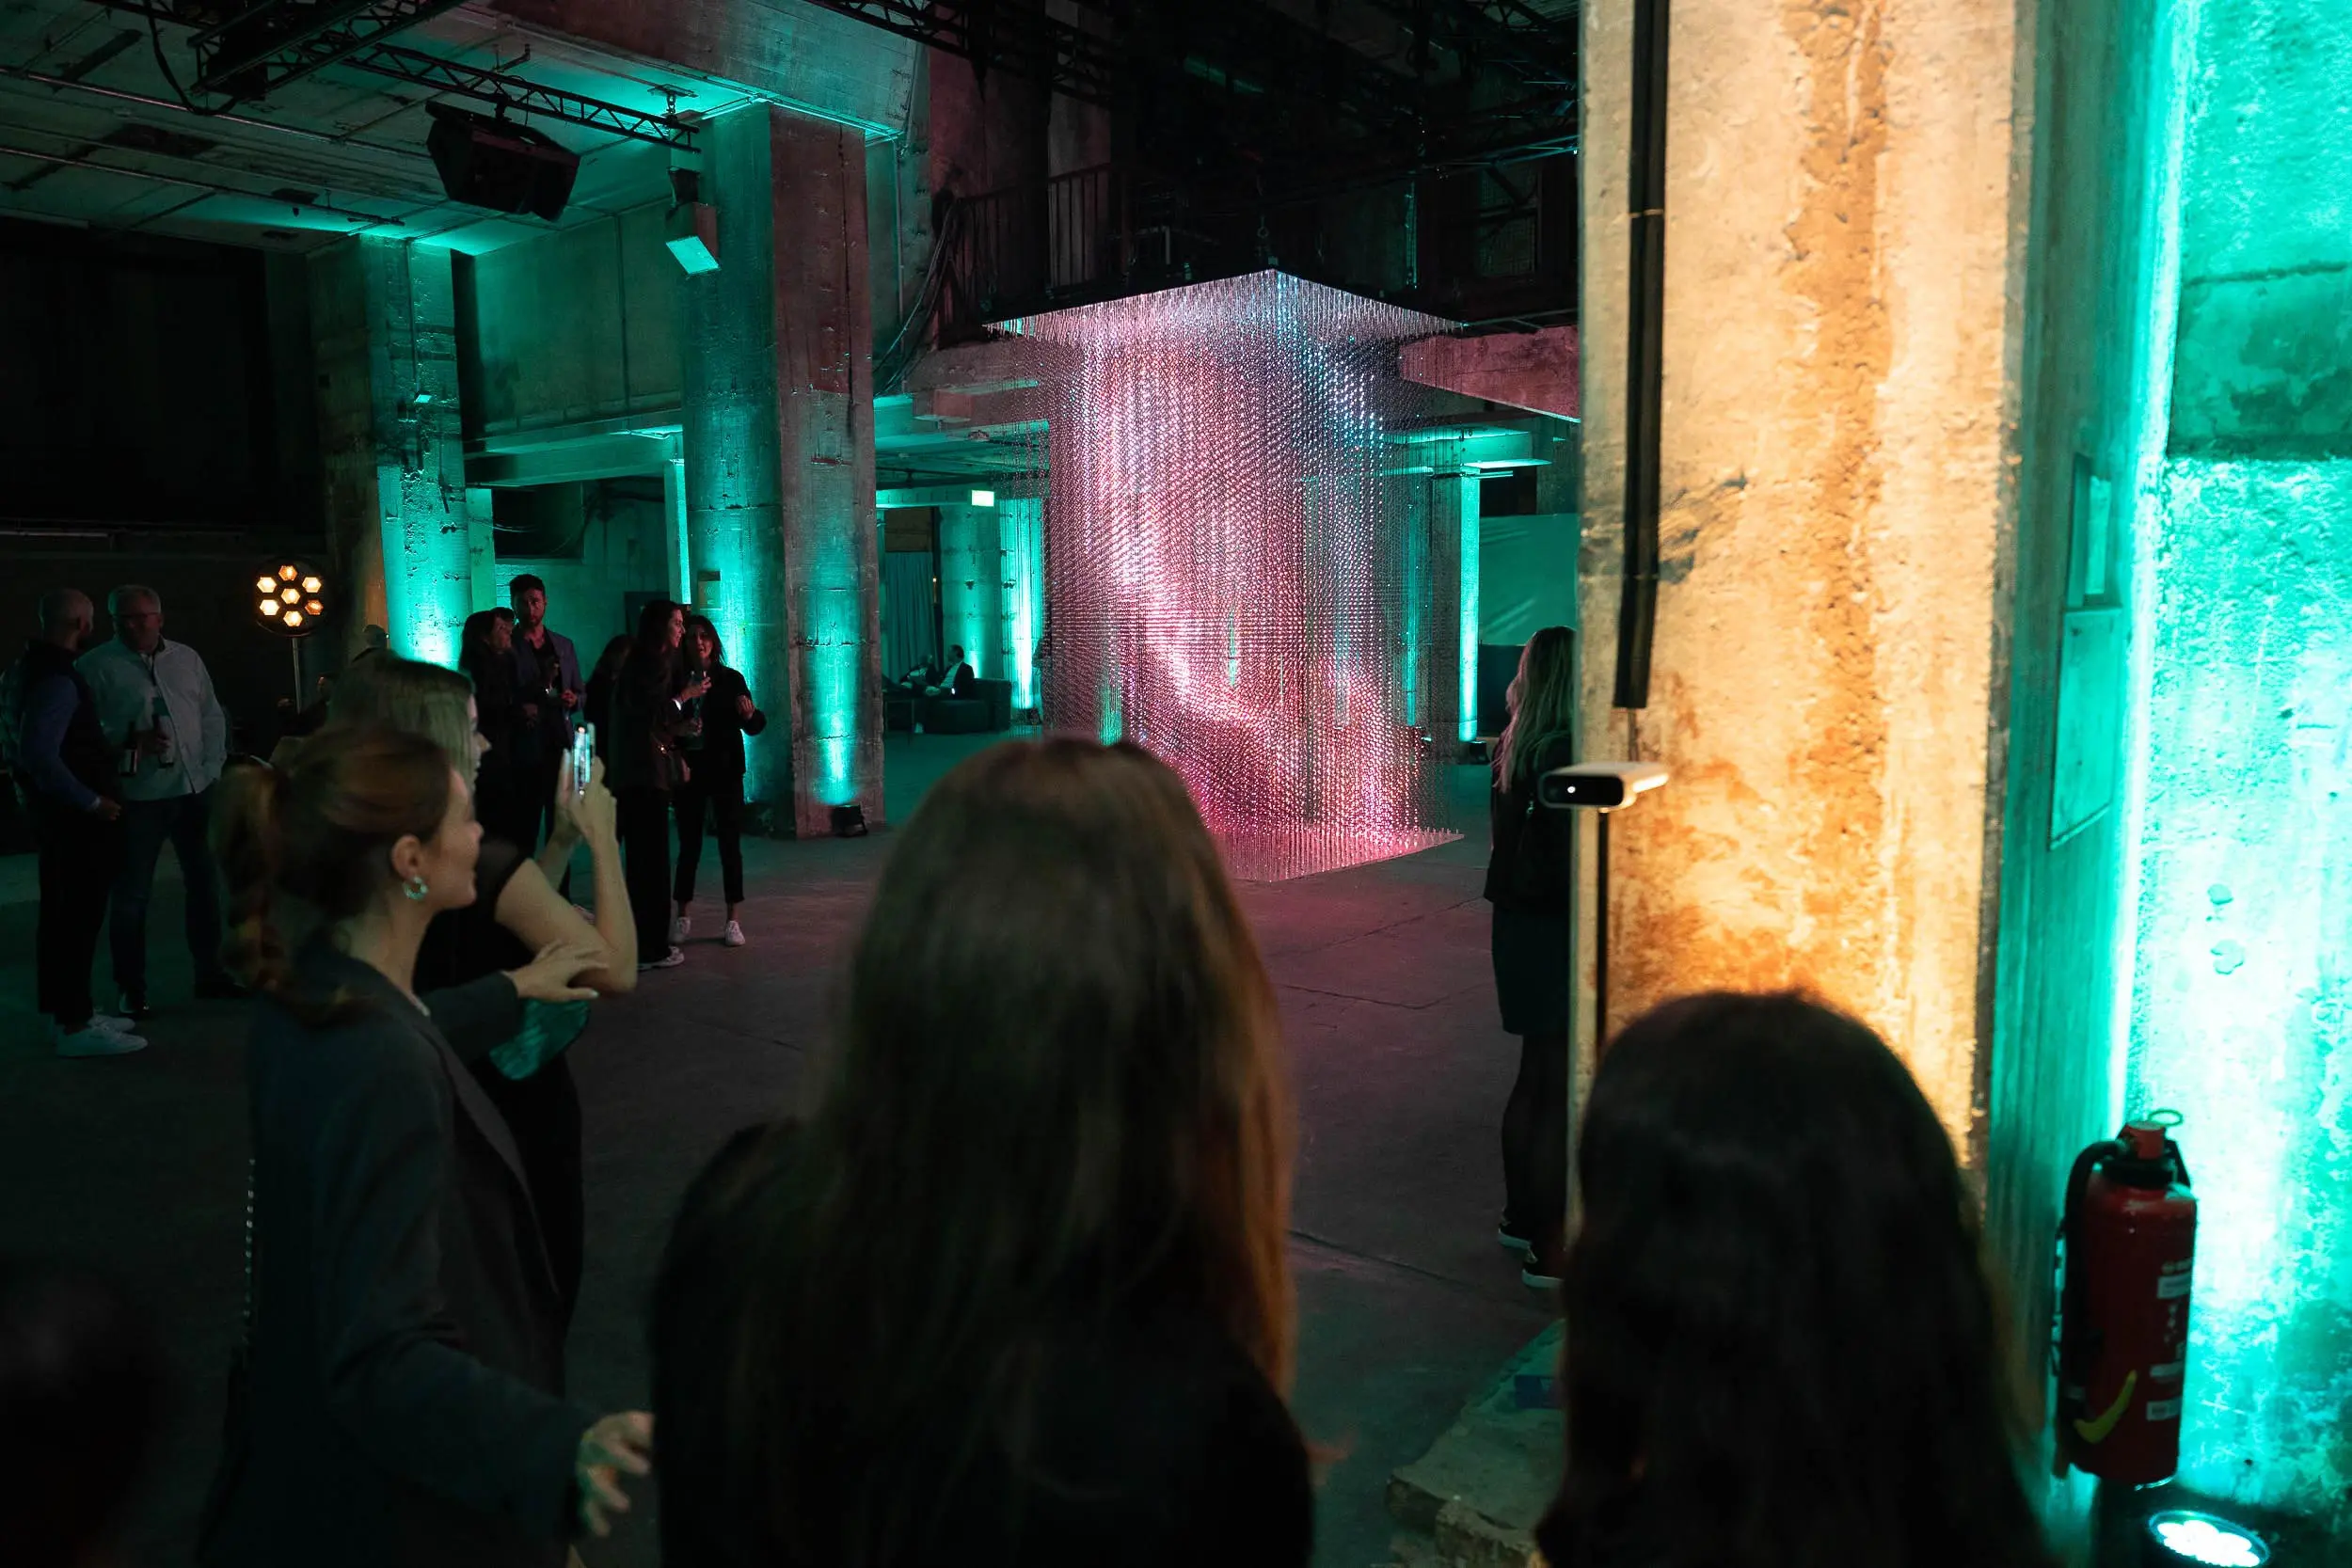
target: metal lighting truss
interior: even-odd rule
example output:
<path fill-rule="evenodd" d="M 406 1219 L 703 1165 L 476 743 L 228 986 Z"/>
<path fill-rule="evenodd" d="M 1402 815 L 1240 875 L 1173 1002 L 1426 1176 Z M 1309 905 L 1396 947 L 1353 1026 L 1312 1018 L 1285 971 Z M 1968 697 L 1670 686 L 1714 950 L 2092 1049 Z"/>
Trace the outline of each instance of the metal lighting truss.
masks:
<path fill-rule="evenodd" d="M 381 0 L 360 5 L 342 0 L 257 0 L 228 15 L 207 0 L 102 0 L 114 8 L 198 29 L 191 42 L 199 68 L 191 92 L 226 99 L 228 104 L 257 102 L 328 65 L 394 79 L 434 94 L 471 99 L 500 112 L 534 116 L 657 145 L 691 146 L 691 123 L 673 114 L 652 114 L 536 83 L 504 70 L 469 64 L 384 41 L 393 34 L 453 8 L 462 0 Z"/>
<path fill-rule="evenodd" d="M 1109 107 L 1126 107 L 1154 80 L 1181 85 L 1186 76 L 1222 87 L 1239 123 L 1264 122 L 1258 140 L 1271 156 L 1303 151 L 1322 173 L 1313 184 L 1370 182 L 1419 173 L 1547 156 L 1576 147 L 1576 44 L 1572 20 L 1549 18 L 1521 0 L 1370 0 L 1380 10 L 1406 22 L 1417 41 L 1417 73 L 1407 77 L 1264 6 L 1223 0 L 1180 8 L 1109 0 L 1082 0 L 1107 31 L 1088 31 L 1018 0 L 973 0 L 954 8 L 910 0 L 812 0 L 815 4 L 991 69 L 1029 77 L 1067 96 Z M 1515 91 L 1483 103 L 1468 84 L 1437 87 L 1428 80 L 1431 45 L 1456 55 L 1469 75 L 1506 76 Z"/>
<path fill-rule="evenodd" d="M 454 7 L 460 0 L 260 0 L 225 16 L 198 0 L 182 0 L 176 7 L 161 8 L 180 21 L 194 23 L 210 13 L 190 42 L 199 66 L 192 91 L 244 101 L 254 101 Z"/>
<path fill-rule="evenodd" d="M 691 147 L 691 125 L 675 116 L 647 114 L 599 100 L 544 87 L 498 70 L 469 65 L 394 45 L 376 45 L 342 60 L 342 66 L 389 77 L 437 93 L 465 97 L 494 106 L 498 111 L 531 115 L 660 145 Z"/>

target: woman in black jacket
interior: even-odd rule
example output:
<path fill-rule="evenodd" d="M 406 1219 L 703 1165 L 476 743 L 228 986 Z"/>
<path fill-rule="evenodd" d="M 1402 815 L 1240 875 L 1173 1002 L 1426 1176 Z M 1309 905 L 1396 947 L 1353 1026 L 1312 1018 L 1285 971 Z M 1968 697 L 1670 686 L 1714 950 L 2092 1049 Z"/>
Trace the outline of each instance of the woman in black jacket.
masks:
<path fill-rule="evenodd" d="M 671 943 L 684 943 L 691 931 L 690 907 L 694 895 L 706 816 L 717 840 L 726 910 L 722 942 L 728 947 L 741 947 L 745 940 L 737 916 L 744 896 L 740 842 L 746 765 L 745 737 L 763 733 L 767 718 L 755 705 L 742 673 L 725 664 L 723 646 L 711 621 L 699 614 L 688 617 L 685 649 L 688 676 L 701 675 L 709 682 L 707 693 L 690 702 L 690 721 L 680 737 L 686 778 L 673 793 L 678 834 L 678 858 L 674 891 L 677 910 L 670 934 Z"/>
<path fill-rule="evenodd" d="M 303 744 L 285 770 L 240 767 L 223 783 L 215 832 L 239 915 L 229 954 L 260 998 L 247 1059 L 254 1147 L 246 1401 L 225 1454 L 199 1557 L 207 1563 L 353 1568 L 556 1568 L 579 1525 L 603 1533 L 608 1511 L 626 1508 L 614 1472 L 645 1473 L 650 1425 L 643 1413 L 599 1418 L 562 1397 L 556 1292 L 511 1137 L 413 991 L 413 960 L 431 919 L 472 901 L 478 840 L 467 786 L 434 743 L 385 728 L 332 725 Z M 290 959 L 279 934 L 285 898 L 325 923 Z M 569 998 L 569 959 L 563 978 L 517 976 L 518 994 Z"/>
<path fill-rule="evenodd" d="M 1535 803 L 1535 782 L 1544 770 L 1572 763 L 1576 693 L 1573 630 L 1558 626 L 1541 629 L 1529 641 L 1509 690 L 1510 718 L 1496 746 L 1490 792 L 1491 851 L 1484 895 L 1493 905 L 1491 952 L 1502 1028 L 1521 1038 L 1520 1065 L 1501 1125 L 1505 1202 L 1497 1240 L 1524 1258 L 1522 1279 L 1533 1288 L 1557 1289 L 1565 1214 L 1570 1080 L 1569 1000 L 1572 974 L 1570 837 L 1565 819 Z"/>
<path fill-rule="evenodd" d="M 668 969 L 684 961 L 683 950 L 671 941 L 666 918 L 671 882 L 669 813 L 673 792 L 684 779 L 678 742 L 691 721 L 690 705 L 708 693 L 709 677 L 686 673 L 679 654 L 686 621 L 684 606 L 658 599 L 647 604 L 640 615 L 636 639 L 611 683 L 611 740 L 606 752 L 609 783 L 616 800 L 628 897 L 634 913 L 640 969 Z"/>
<path fill-rule="evenodd" d="M 1138 749 L 1063 739 L 1000 745 L 965 762 L 939 784 L 901 834 L 854 951 L 837 1076 L 804 1131 L 755 1130 L 731 1144 L 691 1193 L 658 1275 L 651 1329 L 667 1568 L 1304 1568 L 1311 1553 L 1312 1502 L 1305 1446 L 1284 1402 L 1295 1330 L 1286 1252 L 1291 1130 L 1273 990 L 1214 846 L 1177 775 Z"/>

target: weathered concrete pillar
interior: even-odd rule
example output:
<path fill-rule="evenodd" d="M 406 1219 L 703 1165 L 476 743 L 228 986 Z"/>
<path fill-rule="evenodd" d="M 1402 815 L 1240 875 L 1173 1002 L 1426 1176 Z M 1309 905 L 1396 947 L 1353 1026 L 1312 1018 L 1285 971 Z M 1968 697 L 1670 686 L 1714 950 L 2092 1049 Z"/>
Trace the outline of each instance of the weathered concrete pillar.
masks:
<path fill-rule="evenodd" d="M 977 674 L 989 679 L 1006 679 L 1004 657 L 1004 596 L 1001 530 L 997 508 L 951 503 L 938 507 L 941 614 L 946 642 L 962 647 Z"/>
<path fill-rule="evenodd" d="M 707 136 L 706 190 L 720 209 L 721 268 L 686 283 L 683 445 L 688 539 L 696 606 L 708 614 L 760 700 L 789 727 L 751 749 L 750 797 L 783 811 L 802 835 L 829 832 L 831 807 L 856 802 L 873 823 L 882 816 L 879 599 L 863 138 L 857 132 L 761 105 L 716 120 Z"/>
<path fill-rule="evenodd" d="M 1997 755 L 1995 626 L 2008 610 L 2001 567 L 2012 514 L 2013 364 L 2020 341 L 2016 7 L 1845 7 L 1769 0 L 1685 0 L 1673 8 L 1665 242 L 1662 569 L 1649 706 L 1630 713 L 1610 704 L 1619 611 L 1627 346 L 1627 190 L 1632 0 L 1590 0 L 1584 8 L 1583 611 L 1588 755 L 1663 761 L 1674 782 L 1616 826 L 1610 1013 L 1617 1025 L 1667 996 L 1710 987 L 1807 987 L 1879 1027 L 1907 1060 L 1949 1132 L 1975 1154 L 1989 907 L 1987 781 Z"/>
<path fill-rule="evenodd" d="M 451 253 L 401 240 L 352 238 L 317 254 L 310 262 L 310 312 L 320 384 L 318 402 L 327 530 L 344 620 L 345 652 L 357 650 L 364 624 L 383 625 L 396 653 L 453 664 L 465 616 L 489 602 L 477 596 L 477 579 L 491 549 L 487 510 L 469 507 L 463 474 Z"/>
<path fill-rule="evenodd" d="M 996 677 L 1013 682 L 1012 707 L 1033 715 L 1042 704 L 1034 657 L 1045 626 L 1044 499 L 1041 497 L 998 497 L 998 557 L 1001 576 L 1003 652 Z"/>

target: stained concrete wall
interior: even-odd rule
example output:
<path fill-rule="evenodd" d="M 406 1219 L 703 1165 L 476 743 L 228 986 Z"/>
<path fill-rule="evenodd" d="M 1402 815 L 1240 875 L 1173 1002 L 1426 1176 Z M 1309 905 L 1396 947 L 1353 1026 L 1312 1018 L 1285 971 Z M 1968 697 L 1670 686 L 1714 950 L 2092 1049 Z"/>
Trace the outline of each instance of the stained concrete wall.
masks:
<path fill-rule="evenodd" d="M 2136 676 L 2144 711 L 2130 783 L 2137 889 L 2127 1105 L 2176 1107 L 2201 1206 L 2182 1433 L 2182 1480 L 2247 1508 L 2298 1513 L 2330 1537 L 2280 1547 L 2279 1560 L 2352 1560 L 2352 1087 L 2345 1022 L 2352 1009 L 2352 252 L 2344 195 L 2352 185 L 2352 13 L 2337 0 L 2249 0 L 2187 8 L 2187 99 L 2178 148 L 2178 310 L 2168 452 L 2139 508 L 2142 633 Z"/>
<path fill-rule="evenodd" d="M 679 326 L 684 275 L 664 247 L 665 199 L 472 259 L 471 317 L 462 331 L 469 373 L 468 435 L 497 440 L 598 421 L 675 422 L 683 391 Z"/>
<path fill-rule="evenodd" d="M 454 296 L 450 252 L 372 236 L 348 240 L 316 253 L 310 261 L 310 311 L 319 381 L 317 404 L 329 551 L 336 584 L 348 595 L 342 636 L 345 653 L 357 649 L 363 623 L 384 626 L 397 653 L 438 662 L 454 662 L 463 618 L 475 608 L 474 558 L 487 520 L 468 510 L 461 445 Z"/>
<path fill-rule="evenodd" d="M 484 603 L 509 604 L 512 578 L 526 572 L 541 578 L 548 591 L 548 624 L 574 641 L 586 674 L 608 640 L 631 629 L 626 609 L 629 594 L 668 593 L 673 572 L 660 480 L 640 478 L 557 487 L 555 504 L 582 511 L 579 553 L 565 558 L 502 557 L 494 562 L 492 591 Z"/>
<path fill-rule="evenodd" d="M 714 126 L 707 176 L 723 210 L 736 215 L 722 268 L 689 281 L 686 297 L 683 436 L 689 546 L 696 605 L 707 611 L 772 712 L 788 712 L 788 746 L 771 744 L 753 763 L 747 789 L 755 801 L 790 810 L 797 832 L 827 833 L 833 806 L 858 803 L 870 822 L 882 821 L 880 581 L 877 546 L 866 150 L 857 135 L 762 104 L 726 115 Z"/>
<path fill-rule="evenodd" d="M 2018 313 L 2011 267 L 2014 29 L 2012 8 L 1696 0 L 1674 8 L 1665 302 L 1664 551 L 1651 706 L 1629 720 L 1608 702 L 1618 594 L 1615 525 L 1621 511 L 1629 0 L 1586 5 L 1584 357 L 1586 706 L 1590 752 L 1662 760 L 1675 782 L 1620 826 L 1612 983 L 1617 1022 L 1668 996 L 1707 986 L 1807 986 L 1873 1022 L 1903 1053 L 1954 1139 L 1968 1143 L 1977 1113 L 1980 957 L 1985 935 L 1988 705 L 1996 676 L 1990 633 L 2010 501 L 2008 376 Z"/>
<path fill-rule="evenodd" d="M 2133 561 L 2152 544 L 2134 538 L 2134 499 L 2161 455 L 2171 299 L 2164 288 L 2169 188 L 2163 166 L 2182 92 L 2175 8 L 2153 0 L 2084 0 L 2038 8 L 2030 78 L 2020 86 L 2034 132 L 2011 621 L 1994 626 L 2010 670 L 1997 695 L 1996 733 L 2007 736 L 1996 960 L 1988 1050 L 1988 1233 L 2021 1346 L 2043 1341 L 2053 1307 L 2048 1253 L 2069 1165 L 2079 1148 L 2115 1131 L 2114 1078 L 2119 1065 L 2119 922 L 2124 918 L 2128 626 L 2134 614 Z M 2060 1542 L 2078 1541 L 2089 1487 L 2053 1481 L 2044 1511 Z"/>

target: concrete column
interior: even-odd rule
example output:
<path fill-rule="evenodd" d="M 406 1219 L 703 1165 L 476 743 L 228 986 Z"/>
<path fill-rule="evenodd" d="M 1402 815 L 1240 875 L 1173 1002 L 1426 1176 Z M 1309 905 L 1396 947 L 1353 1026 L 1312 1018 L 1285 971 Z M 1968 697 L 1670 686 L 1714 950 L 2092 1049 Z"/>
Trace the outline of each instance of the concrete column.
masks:
<path fill-rule="evenodd" d="M 1001 575 L 1003 655 L 998 676 L 1013 683 L 1012 707 L 1018 712 L 1040 709 L 1043 700 L 1035 667 L 1036 647 L 1045 628 L 1044 499 L 999 497 L 997 508 Z"/>
<path fill-rule="evenodd" d="M 318 402 L 327 530 L 340 598 L 346 607 L 345 651 L 357 650 L 362 625 L 384 625 L 396 653 L 441 663 L 454 663 L 464 617 L 488 601 L 476 599 L 477 558 L 488 554 L 488 515 L 474 515 L 464 488 L 451 254 L 407 242 L 369 237 L 348 240 L 321 252 L 310 261 L 310 306 L 320 386 Z"/>
<path fill-rule="evenodd" d="M 693 602 L 691 551 L 689 546 L 689 516 L 684 458 L 673 456 L 662 461 L 664 531 L 670 568 L 671 594 L 680 603 Z"/>
<path fill-rule="evenodd" d="M 1988 883 L 1988 777 L 1998 765 L 1994 628 L 2008 613 L 2004 561 L 2015 515 L 2010 473 L 2023 229 L 2016 7 L 1837 7 L 1776 0 L 1686 0 L 1673 8 L 1666 210 L 1662 567 L 1649 707 L 1630 714 L 1610 706 L 1618 616 L 1627 347 L 1627 186 L 1631 0 L 1590 0 L 1581 13 L 1585 67 L 1583 368 L 1587 754 L 1664 761 L 1675 781 L 1616 825 L 1610 1006 L 1616 1024 L 1668 996 L 1708 987 L 1810 989 L 1868 1021 L 1904 1055 L 1947 1130 L 1977 1159 Z"/>
<path fill-rule="evenodd" d="M 1480 476 L 1476 470 L 1438 475 L 1432 481 L 1433 537 L 1454 544 L 1459 583 L 1456 624 L 1446 640 L 1454 653 L 1454 667 L 1443 674 L 1452 687 L 1454 733 L 1451 736 L 1432 734 L 1441 744 L 1449 738 L 1465 744 L 1477 738 L 1477 690 L 1480 612 Z"/>
<path fill-rule="evenodd" d="M 977 674 L 990 679 L 1005 679 L 1002 544 L 998 508 L 961 504 L 939 506 L 941 614 L 946 642 L 962 647 Z"/>
<path fill-rule="evenodd" d="M 863 142 L 858 133 L 762 104 L 719 119 L 707 135 L 706 185 L 720 210 L 721 269 L 685 283 L 683 451 L 688 542 L 696 605 L 717 624 L 733 657 L 773 715 L 789 715 L 787 732 L 751 749 L 750 797 L 783 811 L 802 835 L 829 832 L 831 807 L 857 802 L 870 823 L 882 819 L 879 600 Z"/>

